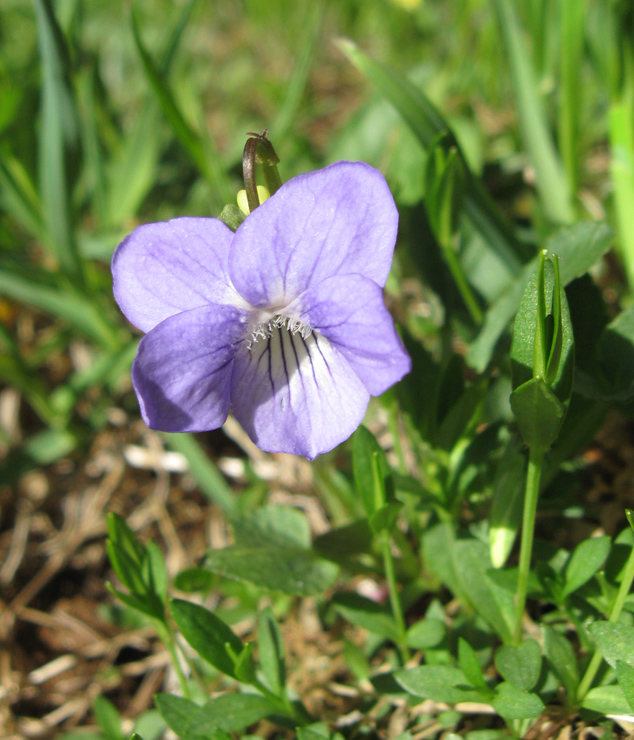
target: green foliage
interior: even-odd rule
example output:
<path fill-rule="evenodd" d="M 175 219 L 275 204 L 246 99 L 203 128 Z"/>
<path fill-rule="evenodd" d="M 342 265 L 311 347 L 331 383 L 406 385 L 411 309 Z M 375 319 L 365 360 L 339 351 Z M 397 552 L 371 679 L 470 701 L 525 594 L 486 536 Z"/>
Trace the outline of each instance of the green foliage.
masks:
<path fill-rule="evenodd" d="M 185 460 L 199 492 L 222 511 L 234 531 L 233 545 L 210 551 L 180 574 L 168 574 L 161 547 L 136 535 L 121 516 L 109 514 L 106 548 L 118 583 L 109 590 L 140 624 L 151 624 L 168 651 L 183 696 L 163 693 L 135 723 L 132 737 L 154 740 L 168 727 L 184 740 L 229 740 L 264 718 L 303 740 L 333 740 L 387 732 L 395 706 L 408 718 L 401 740 L 432 729 L 477 740 L 534 734 L 538 716 L 555 711 L 571 723 L 580 710 L 600 718 L 634 712 L 633 543 L 631 532 L 595 532 L 602 502 L 585 496 L 588 481 L 613 475 L 609 466 L 588 470 L 589 458 L 577 455 L 616 408 L 630 425 L 634 384 L 634 210 L 634 67 L 628 3 L 423 2 L 408 11 L 395 2 L 287 4 L 281 0 L 249 0 L 240 11 L 195 2 L 135 4 L 123 15 L 96 4 L 16 0 L 0 7 L 0 139 L 0 383 L 18 398 L 15 429 L 2 418 L 0 484 L 21 491 L 20 476 L 69 456 L 80 462 L 116 406 L 135 416 L 128 375 L 138 342 L 113 305 L 107 264 L 116 245 L 136 224 L 184 215 L 220 215 L 236 230 L 242 132 L 270 128 L 284 180 L 342 157 L 367 161 L 385 172 L 400 211 L 399 240 L 386 294 L 413 362 L 412 374 L 371 406 L 365 423 L 345 446 L 316 462 L 296 492 L 317 494 L 316 509 L 270 504 L 269 460 L 243 453 L 217 436 L 200 440 L 189 434 L 162 437 Z M 305 597 L 322 631 L 315 642 L 337 666 L 336 683 L 354 683 L 354 725 L 333 727 L 308 715 L 295 694 L 298 651 L 286 646 L 288 625 L 302 624 Z M 113 703 L 99 695 L 93 708 L 98 740 L 123 740 L 128 730 Z M 422 718 L 404 714 L 403 697 L 451 704 Z M 474 731 L 461 721 L 465 702 L 491 706 Z M 218 609 L 172 597 L 176 591 L 214 596 Z M 221 455 L 242 467 L 230 484 L 215 461 Z M 254 630 L 243 642 L 231 626 L 243 618 Z M 524 605 L 521 593 L 540 632 L 525 634 Z M 333 35 L 339 39 L 340 56 L 328 51 Z M 287 467 L 273 457 L 275 475 Z"/>
<path fill-rule="evenodd" d="M 307 520 L 298 510 L 287 507 L 266 507 L 233 519 L 235 544 L 229 547 L 209 552 L 205 560 L 205 567 L 228 578 L 248 581 L 268 589 L 289 594 L 305 595 L 319 593 L 330 587 L 336 577 L 338 570 L 335 564 L 324 559 L 311 547 Z"/>

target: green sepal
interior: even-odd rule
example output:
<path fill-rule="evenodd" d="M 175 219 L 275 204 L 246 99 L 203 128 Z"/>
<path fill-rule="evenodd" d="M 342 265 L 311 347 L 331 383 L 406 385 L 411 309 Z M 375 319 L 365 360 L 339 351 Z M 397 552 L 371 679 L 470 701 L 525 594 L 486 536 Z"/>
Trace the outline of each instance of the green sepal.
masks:
<path fill-rule="evenodd" d="M 548 450 L 557 437 L 567 410 L 565 406 L 557 397 L 543 379 L 536 377 L 523 384 L 512 393 L 510 399 L 511 407 L 516 418 L 519 429 L 525 444 L 532 449 L 544 451 Z"/>
<path fill-rule="evenodd" d="M 235 204 L 230 203 L 225 205 L 220 214 L 219 219 L 230 229 L 234 232 L 237 230 L 246 217 L 240 208 Z"/>
<path fill-rule="evenodd" d="M 557 438 L 572 395 L 574 367 L 574 342 L 572 325 L 565 293 L 560 277 L 558 259 L 556 255 L 549 257 L 545 249 L 540 255 L 539 265 L 525 289 L 514 325 L 513 340 L 511 350 L 513 390 L 511 405 L 524 441 L 529 447 L 546 451 Z"/>

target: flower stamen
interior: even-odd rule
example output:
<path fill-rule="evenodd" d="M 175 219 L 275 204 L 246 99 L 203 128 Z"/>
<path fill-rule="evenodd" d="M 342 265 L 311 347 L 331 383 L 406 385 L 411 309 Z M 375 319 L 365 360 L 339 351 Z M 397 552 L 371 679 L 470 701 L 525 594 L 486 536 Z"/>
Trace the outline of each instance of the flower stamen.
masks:
<path fill-rule="evenodd" d="M 275 330 L 285 329 L 293 335 L 300 334 L 303 339 L 307 339 L 312 334 L 312 327 L 306 324 L 299 319 L 286 316 L 282 314 L 278 314 L 265 322 L 261 322 L 251 331 L 251 335 L 246 344 L 248 350 L 252 350 L 254 344 L 261 340 L 265 340 L 270 338 Z"/>

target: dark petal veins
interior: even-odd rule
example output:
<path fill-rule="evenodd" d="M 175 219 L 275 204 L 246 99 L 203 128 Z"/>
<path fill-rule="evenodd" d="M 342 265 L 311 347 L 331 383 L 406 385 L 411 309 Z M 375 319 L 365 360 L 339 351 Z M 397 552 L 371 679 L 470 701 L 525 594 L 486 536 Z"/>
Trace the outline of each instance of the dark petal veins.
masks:
<path fill-rule="evenodd" d="M 332 448 L 347 438 L 362 420 L 369 398 L 368 392 L 342 355 L 324 337 L 293 335 L 286 328 L 274 330 L 281 335 L 271 339 L 268 368 L 264 369 L 248 355 L 252 353 L 262 354 L 267 351 L 263 342 L 255 343 L 251 350 L 242 347 L 235 357 L 231 391 L 231 400 L 234 414 L 255 443 L 265 451 L 298 453 L 310 459 Z"/>

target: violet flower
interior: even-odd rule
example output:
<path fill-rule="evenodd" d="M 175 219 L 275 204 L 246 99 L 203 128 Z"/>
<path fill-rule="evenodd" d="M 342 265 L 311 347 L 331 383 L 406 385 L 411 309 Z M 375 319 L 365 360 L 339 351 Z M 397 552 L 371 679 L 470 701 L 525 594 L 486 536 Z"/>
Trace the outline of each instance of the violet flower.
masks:
<path fill-rule="evenodd" d="M 411 364 L 384 303 L 382 292 L 389 271 L 397 232 L 398 213 L 385 180 L 378 171 L 363 163 L 339 162 L 324 169 L 292 178 L 245 219 L 234 234 L 220 219 L 186 217 L 139 227 L 118 246 L 112 261 L 115 298 L 126 317 L 145 333 L 131 371 L 143 418 L 149 427 L 171 432 L 202 431 L 222 426 L 230 409 L 254 442 L 265 451 L 297 453 L 311 459 L 346 440 L 361 422 L 371 395 L 379 395 L 409 372 Z"/>

